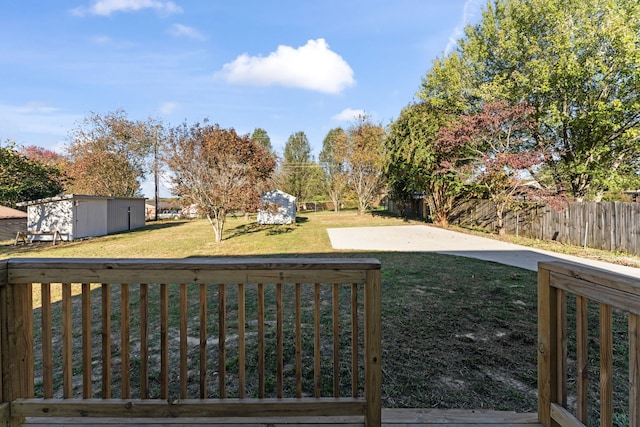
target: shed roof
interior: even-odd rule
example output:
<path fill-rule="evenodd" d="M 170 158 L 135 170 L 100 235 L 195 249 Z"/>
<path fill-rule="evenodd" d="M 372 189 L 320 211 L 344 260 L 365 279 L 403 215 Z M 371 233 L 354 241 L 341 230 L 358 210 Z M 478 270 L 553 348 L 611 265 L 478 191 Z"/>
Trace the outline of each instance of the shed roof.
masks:
<path fill-rule="evenodd" d="M 27 217 L 27 213 L 19 210 L 0 205 L 0 219 L 26 218 Z"/>
<path fill-rule="evenodd" d="M 262 196 L 263 199 L 284 198 L 285 198 L 291 201 L 295 201 L 296 197 L 290 194 L 278 189 L 277 189 L 264 193 Z"/>
<path fill-rule="evenodd" d="M 145 200 L 147 199 L 143 197 L 126 197 L 104 196 L 97 196 L 74 194 L 67 194 L 63 195 L 47 198 L 18 203 L 17 206 L 29 206 L 52 202 L 62 201 L 62 200 L 85 199 L 107 200 L 120 199 Z"/>

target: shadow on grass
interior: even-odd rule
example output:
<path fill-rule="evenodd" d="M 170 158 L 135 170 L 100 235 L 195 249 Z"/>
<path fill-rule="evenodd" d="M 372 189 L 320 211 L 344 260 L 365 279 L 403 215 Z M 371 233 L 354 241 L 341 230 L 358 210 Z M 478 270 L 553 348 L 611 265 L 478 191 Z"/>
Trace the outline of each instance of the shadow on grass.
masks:
<path fill-rule="evenodd" d="M 268 224 L 264 225 L 256 223 L 250 223 L 235 227 L 233 234 L 230 235 L 223 240 L 227 240 L 244 235 L 247 235 L 255 233 L 263 233 L 267 236 L 272 236 L 290 233 L 295 230 L 296 226 L 294 225 L 288 225 Z"/>
<path fill-rule="evenodd" d="M 384 210 L 375 210 L 370 212 L 371 216 L 375 217 L 392 219 L 396 219 L 401 218 L 405 222 L 415 221 L 428 222 L 421 218 L 413 216 L 409 216 L 405 215 L 404 217 L 400 217 L 400 216 L 394 213 Z"/>

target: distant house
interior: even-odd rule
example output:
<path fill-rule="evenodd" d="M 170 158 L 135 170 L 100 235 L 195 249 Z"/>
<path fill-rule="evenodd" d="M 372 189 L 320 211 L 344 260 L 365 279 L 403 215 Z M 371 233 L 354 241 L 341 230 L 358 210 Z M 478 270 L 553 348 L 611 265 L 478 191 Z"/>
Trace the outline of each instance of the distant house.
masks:
<path fill-rule="evenodd" d="M 295 223 L 296 217 L 296 198 L 293 196 L 280 190 L 273 190 L 266 193 L 261 197 L 263 208 L 259 209 L 257 219 L 258 224 L 288 224 Z"/>
<path fill-rule="evenodd" d="M 176 219 L 180 217 L 181 212 L 181 208 L 177 207 L 176 206 L 175 202 L 170 202 L 162 200 L 158 200 L 158 219 Z M 150 199 L 146 201 L 145 208 L 145 216 L 147 220 L 155 219 L 155 215 L 156 207 L 154 199 Z"/>
<path fill-rule="evenodd" d="M 52 240 L 54 235 L 46 233 L 58 232 L 63 240 L 70 241 L 83 238 L 100 236 L 139 228 L 145 225 L 145 198 L 72 195 L 30 201 L 19 204 L 27 207 L 27 232 L 32 240 Z"/>
<path fill-rule="evenodd" d="M 186 218 L 193 219 L 198 217 L 198 213 L 197 206 L 193 204 L 189 206 L 181 206 L 179 200 L 175 199 L 170 201 L 158 200 L 158 219 L 173 219 Z M 145 216 L 147 220 L 155 219 L 155 199 L 150 199 L 146 201 L 145 208 Z"/>
<path fill-rule="evenodd" d="M 15 239 L 18 232 L 26 232 L 27 228 L 27 213 L 19 210 L 3 206 L 0 206 L 0 241 Z"/>

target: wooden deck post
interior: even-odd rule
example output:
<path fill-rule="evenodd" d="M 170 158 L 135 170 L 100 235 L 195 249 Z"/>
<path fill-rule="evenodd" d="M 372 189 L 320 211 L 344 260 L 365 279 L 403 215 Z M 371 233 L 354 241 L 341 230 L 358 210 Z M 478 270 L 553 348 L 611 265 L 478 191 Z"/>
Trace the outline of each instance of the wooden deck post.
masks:
<path fill-rule="evenodd" d="M 31 284 L 10 284 L 8 278 L 8 262 L 4 262 L 0 270 L 0 316 L 1 338 L 2 388 L 2 401 L 11 402 L 17 398 L 26 398 L 33 397 L 34 393 L 33 321 L 33 310 Z M 17 417 L 12 417 L 8 424 L 12 426 L 16 426 L 22 423 L 24 419 Z"/>
<path fill-rule="evenodd" d="M 3 303 L 5 296 L 6 288 L 8 285 L 8 261 L 3 259 L 0 263 L 0 322 L 3 322 L 5 318 L 4 314 L 5 306 Z M 0 384 L 5 384 L 4 378 L 5 368 L 3 361 L 4 361 L 5 350 L 5 330 L 4 323 L 0 323 Z M 4 386 L 0 386 L 0 403 L 6 402 L 4 391 Z"/>
<path fill-rule="evenodd" d="M 550 272 L 543 264 L 539 264 L 538 271 L 538 416 L 541 423 L 546 427 L 550 427 L 552 423 L 551 416 L 551 402 L 556 402 L 558 389 L 557 378 L 557 329 L 558 299 L 556 289 L 550 286 Z"/>
<path fill-rule="evenodd" d="M 366 273 L 366 281 L 364 294 L 365 326 L 364 337 L 365 341 L 364 345 L 365 361 L 365 398 L 367 403 L 365 421 L 366 427 L 381 426 L 381 385 L 382 383 L 381 356 L 381 270 L 368 270 Z"/>

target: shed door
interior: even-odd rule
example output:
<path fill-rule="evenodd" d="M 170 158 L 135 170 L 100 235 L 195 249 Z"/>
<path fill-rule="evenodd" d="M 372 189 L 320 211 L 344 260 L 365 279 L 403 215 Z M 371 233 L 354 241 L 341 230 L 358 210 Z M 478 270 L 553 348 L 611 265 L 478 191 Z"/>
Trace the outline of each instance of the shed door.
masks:
<path fill-rule="evenodd" d="M 74 206 L 75 210 L 75 223 L 74 238 L 81 238 L 91 236 L 91 231 L 89 217 L 89 204 L 85 202 L 80 201 L 76 201 Z"/>

